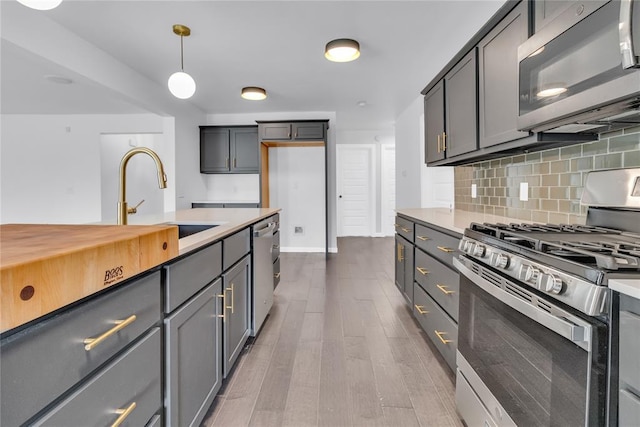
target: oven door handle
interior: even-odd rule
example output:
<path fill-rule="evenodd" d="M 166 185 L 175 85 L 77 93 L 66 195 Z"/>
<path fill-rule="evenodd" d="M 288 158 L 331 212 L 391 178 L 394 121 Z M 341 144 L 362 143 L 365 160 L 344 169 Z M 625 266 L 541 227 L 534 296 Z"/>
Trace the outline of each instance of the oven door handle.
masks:
<path fill-rule="evenodd" d="M 476 285 L 503 303 L 507 305 L 536 322 L 548 328 L 559 335 L 573 342 L 588 351 L 591 351 L 591 326 L 585 323 L 581 324 L 574 323 L 574 320 L 579 323 L 579 319 L 569 313 L 563 318 L 532 305 L 509 293 L 478 275 L 457 258 L 453 258 L 453 264 L 458 270 Z M 565 311 L 558 308 L 559 313 Z M 571 321 L 567 320 L 569 317 Z"/>

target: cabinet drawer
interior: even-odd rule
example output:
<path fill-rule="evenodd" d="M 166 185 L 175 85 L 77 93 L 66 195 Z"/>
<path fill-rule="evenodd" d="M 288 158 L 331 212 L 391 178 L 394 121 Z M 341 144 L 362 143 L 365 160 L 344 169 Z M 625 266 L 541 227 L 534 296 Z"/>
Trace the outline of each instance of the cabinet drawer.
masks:
<path fill-rule="evenodd" d="M 397 234 L 401 235 L 411 242 L 414 242 L 414 223 L 411 221 L 399 216 L 396 216 L 395 223 L 395 230 Z"/>
<path fill-rule="evenodd" d="M 637 390 L 640 390 L 640 356 L 640 341 L 638 338 L 638 332 L 640 329 L 640 315 L 625 311 L 620 311 L 620 318 L 619 347 L 619 376 L 621 383 L 625 383 Z"/>
<path fill-rule="evenodd" d="M 165 285 L 166 295 L 165 310 L 168 314 L 186 301 L 222 273 L 222 244 L 218 242 L 199 251 L 191 254 L 172 264 L 166 266 L 166 281 Z"/>
<path fill-rule="evenodd" d="M 134 407 L 126 417 L 123 426 L 144 426 L 162 406 L 161 387 L 161 368 L 160 361 L 161 345 L 160 328 L 154 328 L 143 339 L 100 371 L 85 384 L 47 413 L 33 425 L 38 426 L 99 426 L 112 425 L 120 415 L 116 411 Z"/>
<path fill-rule="evenodd" d="M 414 275 L 415 279 L 454 321 L 458 322 L 459 282 L 459 273 L 451 269 L 426 253 L 419 249 L 415 249 L 415 270 Z"/>
<path fill-rule="evenodd" d="M 274 277 L 273 282 L 274 280 L 274 290 L 276 287 L 280 282 L 281 273 L 280 268 L 280 258 L 278 258 L 273 262 Z"/>
<path fill-rule="evenodd" d="M 456 371 L 457 326 L 447 315 L 429 296 L 417 283 L 414 283 L 414 301 L 413 312 L 426 334 L 434 344 L 452 370 Z"/>
<path fill-rule="evenodd" d="M 0 357 L 2 365 L 0 424 L 10 426 L 20 425 L 70 388 L 93 372 L 161 319 L 161 304 L 160 271 L 135 280 L 116 289 L 56 316 L 38 323 L 4 339 L 0 345 Z M 85 349 L 84 339 L 98 337 L 113 329 L 117 320 L 131 319 L 134 314 L 136 319 L 89 350 Z"/>
<path fill-rule="evenodd" d="M 457 250 L 460 238 L 451 236 L 428 227 L 416 223 L 415 230 L 415 242 L 417 246 L 442 261 L 450 267 L 453 268 L 452 259 L 459 252 Z"/>
<path fill-rule="evenodd" d="M 619 395 L 619 410 L 618 421 L 620 427 L 637 427 L 640 423 L 640 398 L 629 391 L 624 390 L 620 390 Z"/>
<path fill-rule="evenodd" d="M 223 271 L 225 271 L 235 264 L 238 261 L 246 254 L 250 251 L 250 229 L 247 228 L 223 240 Z"/>

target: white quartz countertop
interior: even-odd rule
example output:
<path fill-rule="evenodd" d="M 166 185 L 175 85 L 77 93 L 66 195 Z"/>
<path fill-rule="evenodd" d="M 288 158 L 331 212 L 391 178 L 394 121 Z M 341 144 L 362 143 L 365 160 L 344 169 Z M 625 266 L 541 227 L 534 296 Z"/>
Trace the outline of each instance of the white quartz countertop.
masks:
<path fill-rule="evenodd" d="M 469 227 L 472 222 L 483 223 L 523 223 L 532 222 L 506 217 L 480 213 L 461 210 L 444 208 L 409 208 L 405 209 L 400 209 L 396 210 L 397 213 L 423 222 L 432 224 L 442 228 L 450 230 L 459 234 L 463 234 L 465 228 Z"/>
<path fill-rule="evenodd" d="M 257 204 L 261 202 L 258 200 L 195 200 L 190 203 L 213 203 L 218 204 L 222 203 L 235 204 Z"/>
<path fill-rule="evenodd" d="M 199 225 L 217 225 L 213 228 L 179 239 L 179 255 L 185 254 L 206 244 L 223 238 L 252 224 L 279 212 L 281 208 L 197 208 L 152 215 L 130 215 L 127 222 L 132 225 L 152 225 L 169 223 Z"/>
<path fill-rule="evenodd" d="M 608 284 L 609 288 L 613 290 L 640 300 L 640 279 L 609 279 Z"/>

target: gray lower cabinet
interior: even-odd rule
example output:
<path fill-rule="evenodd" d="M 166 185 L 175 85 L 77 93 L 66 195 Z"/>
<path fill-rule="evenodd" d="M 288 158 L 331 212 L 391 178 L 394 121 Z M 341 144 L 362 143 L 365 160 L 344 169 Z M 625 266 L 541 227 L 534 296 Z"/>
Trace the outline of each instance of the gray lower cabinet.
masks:
<path fill-rule="evenodd" d="M 223 288 L 222 292 L 223 298 L 223 351 L 224 355 L 223 362 L 223 376 L 226 378 L 243 348 L 250 334 L 250 317 L 251 313 L 249 296 L 251 279 L 250 260 L 250 256 L 246 256 L 232 268 L 223 274 Z"/>
<path fill-rule="evenodd" d="M 411 304 L 413 300 L 413 279 L 414 257 L 414 248 L 413 244 L 402 237 L 396 234 L 395 275 L 395 283 L 409 304 Z"/>
<path fill-rule="evenodd" d="M 161 335 L 160 328 L 154 327 L 142 339 L 111 362 L 65 399 L 31 425 L 38 426 L 66 426 L 101 427 L 107 425 L 113 425 L 121 419 L 121 426 L 145 426 L 159 412 L 162 405 L 161 379 L 159 374 L 161 370 Z"/>
<path fill-rule="evenodd" d="M 104 364 L 137 341 L 147 331 L 161 322 L 161 274 L 157 271 L 122 284 L 118 287 L 77 306 L 45 319 L 6 337 L 0 343 L 1 394 L 0 425 L 13 426 L 21 425 L 35 416 L 53 402 L 103 368 Z M 115 384 L 124 389 L 130 388 L 125 375 L 106 384 Z M 160 380 L 161 370 L 159 366 L 155 373 L 156 381 Z M 95 343 L 87 341 L 102 336 L 106 338 Z M 102 370 L 101 377 L 111 375 Z M 83 425 L 76 422 L 61 425 Z M 135 377 L 131 377 L 133 387 Z"/>
<path fill-rule="evenodd" d="M 165 387 L 166 391 L 166 410 L 167 426 L 199 426 L 222 384 L 222 349 L 221 345 L 222 334 L 221 323 L 222 305 L 219 297 L 222 293 L 222 280 L 218 279 L 165 319 L 166 373 Z"/>

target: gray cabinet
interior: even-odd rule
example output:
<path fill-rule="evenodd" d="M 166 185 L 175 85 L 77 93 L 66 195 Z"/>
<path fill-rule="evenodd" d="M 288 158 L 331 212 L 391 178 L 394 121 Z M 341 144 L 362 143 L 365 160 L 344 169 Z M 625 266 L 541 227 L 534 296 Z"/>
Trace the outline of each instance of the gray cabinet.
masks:
<path fill-rule="evenodd" d="M 32 325 L 2 339 L 0 347 L 1 390 L 0 425 L 20 425 L 35 415 L 76 385 L 87 379 L 102 368 L 104 364 L 137 341 L 142 334 L 161 321 L 161 291 L 160 272 L 156 271 L 118 286 L 102 295 Z M 102 336 L 102 340 L 91 343 L 87 341 Z M 158 382 L 161 374 L 159 367 L 155 374 Z M 119 383 L 126 389 L 127 383 L 125 378 Z"/>
<path fill-rule="evenodd" d="M 326 121 L 316 122 L 311 121 L 309 122 L 269 122 L 259 123 L 259 131 L 260 139 L 264 141 L 311 141 L 315 140 L 324 141 L 326 136 Z"/>
<path fill-rule="evenodd" d="M 479 147 L 487 147 L 528 136 L 528 132 L 517 131 L 518 99 L 518 46 L 528 39 L 528 3 L 523 1 L 502 20 L 478 45 L 479 120 Z"/>
<path fill-rule="evenodd" d="M 534 8 L 534 26 L 535 32 L 537 32 L 547 25 L 562 13 L 574 5 L 581 3 L 575 0 L 533 0 Z"/>
<path fill-rule="evenodd" d="M 469 152 L 477 149 L 477 95 L 476 62 L 476 49 L 473 50 L 465 57 L 445 76 L 445 132 L 442 143 L 442 147 L 447 157 L 451 157 Z"/>
<path fill-rule="evenodd" d="M 444 149 L 442 149 L 442 140 L 445 134 L 444 99 L 444 81 L 440 81 L 425 95 L 424 102 L 425 138 L 425 163 L 428 163 L 444 159 L 445 157 Z"/>
<path fill-rule="evenodd" d="M 395 277 L 395 281 L 396 285 L 403 295 L 409 304 L 411 304 L 413 300 L 413 284 L 414 246 L 405 239 L 400 236 L 396 235 L 396 254 Z"/>
<path fill-rule="evenodd" d="M 226 378 L 243 348 L 250 334 L 250 307 L 249 303 L 250 281 L 251 276 L 249 256 L 248 255 L 223 275 L 223 288 L 222 292 L 223 298 L 223 374 Z"/>
<path fill-rule="evenodd" d="M 200 172 L 205 173 L 259 173 L 259 156 L 258 133 L 256 126 L 222 127 L 200 126 Z"/>
<path fill-rule="evenodd" d="M 122 426 L 144 426 L 160 411 L 162 404 L 160 369 L 161 351 L 161 337 L 160 328 L 155 327 L 138 342 L 106 366 L 75 391 L 31 425 L 38 426 L 75 426 L 98 427 L 115 424 L 117 420 L 122 420 Z"/>
<path fill-rule="evenodd" d="M 218 279 L 200 292 L 188 302 L 165 319 L 166 365 L 166 409 L 167 425 L 178 426 L 199 426 L 222 384 L 222 356 L 221 340 L 222 336 L 221 323 L 222 305 L 219 297 L 222 293 L 222 280 Z"/>

